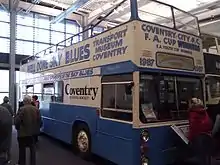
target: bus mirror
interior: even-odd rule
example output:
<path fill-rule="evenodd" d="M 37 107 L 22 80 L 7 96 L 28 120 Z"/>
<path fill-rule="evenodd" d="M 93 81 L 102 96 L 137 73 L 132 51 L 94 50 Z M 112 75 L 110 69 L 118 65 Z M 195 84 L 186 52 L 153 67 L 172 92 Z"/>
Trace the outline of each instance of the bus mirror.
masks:
<path fill-rule="evenodd" d="M 128 84 L 125 86 L 125 89 L 126 95 L 132 95 L 132 87 L 134 86 L 134 82 L 132 82 Z"/>

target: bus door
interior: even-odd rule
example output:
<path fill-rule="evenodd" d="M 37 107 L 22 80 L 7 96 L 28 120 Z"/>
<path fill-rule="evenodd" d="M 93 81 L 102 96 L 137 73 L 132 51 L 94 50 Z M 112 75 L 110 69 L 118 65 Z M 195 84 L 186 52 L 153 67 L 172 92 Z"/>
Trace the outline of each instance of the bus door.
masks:
<path fill-rule="evenodd" d="M 202 86 L 202 81 L 199 79 L 190 78 L 184 77 L 178 77 L 176 78 L 177 86 L 178 103 L 179 107 L 179 113 L 183 113 L 189 108 L 188 105 L 188 101 L 192 98 L 198 98 L 203 101 L 204 101 Z"/>
<path fill-rule="evenodd" d="M 166 76 L 162 78 L 164 79 L 159 80 L 159 86 L 158 84 L 159 92 L 159 106 L 158 111 L 161 111 L 158 114 L 159 121 L 161 119 L 168 119 L 173 118 L 176 114 L 177 108 L 175 103 L 176 101 L 175 85 L 175 81 L 174 77 L 168 76 Z"/>
<path fill-rule="evenodd" d="M 133 115 L 132 111 L 133 99 L 132 95 L 133 81 L 133 74 L 125 74 L 123 75 L 117 75 L 103 76 L 102 81 L 102 91 L 100 117 L 97 122 L 97 128 L 98 132 L 96 140 L 97 145 L 94 145 L 97 154 L 115 162 L 119 162 L 123 161 L 122 164 L 131 164 L 132 160 L 132 155 L 128 155 L 128 159 L 124 160 L 120 158 L 127 154 L 124 152 L 128 151 L 127 153 L 131 154 L 133 142 L 132 140 L 133 136 L 133 129 L 132 125 Z M 112 152 L 115 148 L 117 145 L 117 152 Z M 105 149 L 108 148 L 108 150 Z"/>
<path fill-rule="evenodd" d="M 176 81 L 177 99 L 177 104 L 179 109 L 178 112 L 178 117 L 183 119 L 187 119 L 188 113 L 186 113 L 189 107 L 188 106 L 188 101 L 192 98 L 194 97 L 204 100 L 203 97 L 202 82 L 200 79 L 184 77 L 176 77 Z M 187 140 L 188 135 L 189 125 L 187 124 L 181 124 L 177 125 L 172 125 L 171 127 L 186 144 L 188 143 L 188 138 Z"/>

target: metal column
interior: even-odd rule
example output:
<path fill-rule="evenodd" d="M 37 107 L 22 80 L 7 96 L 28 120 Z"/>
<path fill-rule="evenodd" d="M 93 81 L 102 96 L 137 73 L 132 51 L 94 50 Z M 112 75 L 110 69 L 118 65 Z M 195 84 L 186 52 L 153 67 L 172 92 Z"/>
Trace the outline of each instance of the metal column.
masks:
<path fill-rule="evenodd" d="M 83 29 L 83 31 L 87 29 L 88 28 L 87 24 L 88 26 L 88 16 L 84 16 L 82 17 L 82 21 L 81 25 Z M 83 34 L 83 40 L 87 39 L 89 36 L 89 31 L 85 31 Z"/>
<path fill-rule="evenodd" d="M 9 4 L 10 18 L 10 48 L 9 61 L 10 65 L 9 76 L 9 96 L 11 105 L 14 107 L 14 112 L 16 109 L 16 89 L 16 80 L 15 67 L 16 43 L 16 11 L 18 4 L 19 1 L 17 0 L 9 0 Z"/>
<path fill-rule="evenodd" d="M 138 5 L 137 0 L 130 0 L 131 15 L 131 18 L 129 19 L 134 20 L 135 19 L 139 19 L 138 12 Z"/>

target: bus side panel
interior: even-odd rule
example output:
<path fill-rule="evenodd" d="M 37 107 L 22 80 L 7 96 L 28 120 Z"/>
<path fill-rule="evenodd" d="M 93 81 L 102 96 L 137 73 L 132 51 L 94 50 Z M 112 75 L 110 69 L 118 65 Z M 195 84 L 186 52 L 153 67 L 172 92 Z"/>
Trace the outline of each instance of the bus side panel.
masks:
<path fill-rule="evenodd" d="M 67 143 L 71 144 L 72 140 L 72 128 L 73 124 L 76 120 L 83 121 L 87 124 L 88 124 L 92 137 L 95 132 L 96 128 L 96 121 L 97 119 L 96 108 L 87 107 L 71 105 L 62 104 L 50 103 L 49 115 L 48 116 L 43 116 L 44 128 L 43 132 L 50 135 L 55 138 L 63 141 Z M 44 110 L 41 111 L 45 111 L 45 108 Z"/>
<path fill-rule="evenodd" d="M 174 163 L 175 160 L 180 157 L 184 157 L 185 156 L 183 153 L 184 150 L 177 150 L 179 149 L 183 149 L 187 147 L 187 146 L 179 136 L 174 132 L 170 126 L 164 126 L 160 127 L 148 128 L 149 134 L 149 140 L 147 143 L 148 150 L 147 155 L 147 156 L 149 159 L 149 164 L 156 165 L 165 165 Z"/>
<path fill-rule="evenodd" d="M 116 122 L 118 121 L 113 121 L 99 118 L 98 123 L 98 127 L 93 144 L 94 153 L 111 161 L 119 165 L 134 165 L 133 162 L 133 156 L 134 158 L 133 151 L 133 146 L 134 140 L 133 142 L 134 131 L 131 124 Z"/>

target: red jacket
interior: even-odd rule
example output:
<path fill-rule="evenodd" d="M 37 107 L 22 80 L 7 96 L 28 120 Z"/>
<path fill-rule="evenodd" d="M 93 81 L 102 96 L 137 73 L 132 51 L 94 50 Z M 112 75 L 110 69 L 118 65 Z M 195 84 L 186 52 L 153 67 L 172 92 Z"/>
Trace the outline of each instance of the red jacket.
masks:
<path fill-rule="evenodd" d="M 40 102 L 37 100 L 32 102 L 34 103 L 34 104 L 39 110 L 39 106 Z"/>
<path fill-rule="evenodd" d="M 210 119 L 206 111 L 205 109 L 204 111 L 204 107 L 200 106 L 195 106 L 197 107 L 192 107 L 189 111 L 189 140 L 191 140 L 193 139 L 202 133 L 206 134 L 211 135 L 212 128 L 212 124 Z"/>

